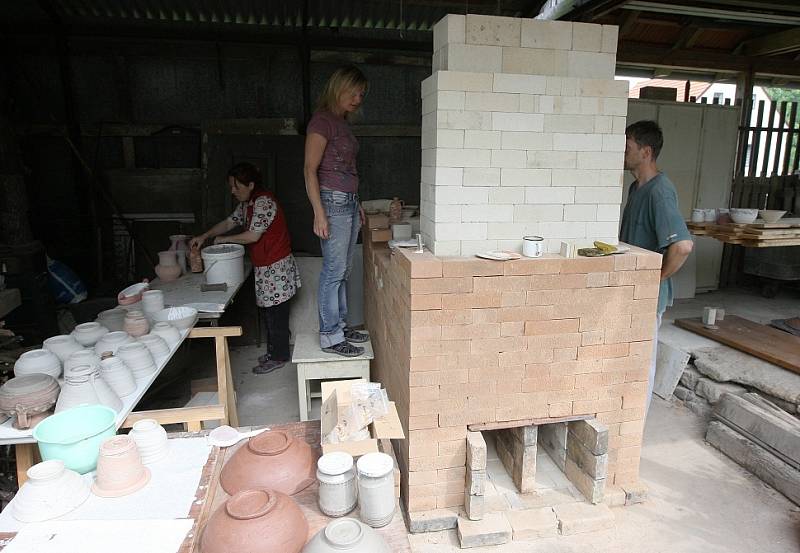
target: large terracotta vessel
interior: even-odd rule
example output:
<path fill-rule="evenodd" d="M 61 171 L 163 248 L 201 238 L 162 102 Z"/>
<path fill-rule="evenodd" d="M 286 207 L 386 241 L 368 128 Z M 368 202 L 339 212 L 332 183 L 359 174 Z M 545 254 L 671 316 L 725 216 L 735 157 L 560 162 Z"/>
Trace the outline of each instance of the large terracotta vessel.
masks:
<path fill-rule="evenodd" d="M 161 281 L 166 282 L 175 280 L 181 276 L 182 271 L 177 259 L 175 251 L 164 251 L 158 252 L 159 258 L 159 264 L 156 265 L 155 272 Z"/>
<path fill-rule="evenodd" d="M 307 443 L 281 431 L 269 431 L 250 438 L 246 444 L 240 447 L 226 463 L 220 477 L 221 486 L 230 496 L 240 491 L 253 488 L 266 488 L 292 495 L 304 489 L 316 480 L 316 456 Z"/>
<path fill-rule="evenodd" d="M 239 492 L 229 499 L 211 515 L 201 537 L 200 548 L 201 553 L 299 553 L 306 543 L 308 532 L 308 523 L 302 512 L 295 502 L 284 494 L 272 490 L 260 489 L 252 489 Z"/>

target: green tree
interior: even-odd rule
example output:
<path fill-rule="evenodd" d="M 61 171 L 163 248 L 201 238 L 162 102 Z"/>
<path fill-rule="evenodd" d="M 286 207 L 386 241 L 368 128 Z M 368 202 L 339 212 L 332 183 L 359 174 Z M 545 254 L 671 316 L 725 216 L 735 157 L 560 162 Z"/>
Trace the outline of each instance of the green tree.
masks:
<path fill-rule="evenodd" d="M 772 102 L 777 102 L 777 109 L 780 114 L 784 124 L 788 127 L 791 123 L 792 103 L 800 104 L 800 89 L 795 89 L 771 87 L 767 87 L 763 89 Z M 794 134 L 792 138 L 792 143 L 787 155 L 789 159 L 789 171 L 797 163 L 798 147 L 798 135 Z M 796 130 L 800 127 L 800 105 L 797 107 L 793 129 Z"/>

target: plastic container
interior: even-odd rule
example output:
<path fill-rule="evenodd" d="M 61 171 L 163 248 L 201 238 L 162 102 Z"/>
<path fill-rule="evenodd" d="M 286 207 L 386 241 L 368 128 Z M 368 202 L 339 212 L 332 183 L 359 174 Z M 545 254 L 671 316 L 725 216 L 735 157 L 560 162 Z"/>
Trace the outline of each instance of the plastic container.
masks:
<path fill-rule="evenodd" d="M 392 458 L 387 454 L 375 452 L 364 455 L 357 461 L 358 477 L 358 491 L 361 520 L 370 526 L 376 528 L 385 526 L 390 523 L 394 516 L 397 503 L 395 498 L 394 487 L 394 463 Z"/>
<path fill-rule="evenodd" d="M 350 513 L 355 507 L 357 503 L 357 485 L 354 464 L 352 456 L 344 452 L 333 452 L 323 455 L 317 462 L 317 479 L 319 484 L 318 495 L 318 502 L 320 510 L 325 514 L 332 517 L 339 517 Z"/>
<path fill-rule="evenodd" d="M 242 245 L 236 244 L 220 244 L 204 248 L 201 253 L 204 264 L 206 268 L 206 273 L 205 277 L 208 284 L 214 284 L 225 283 L 229 286 L 236 286 L 244 280 L 244 259 L 245 249 Z"/>
<path fill-rule="evenodd" d="M 33 429 L 33 437 L 38 443 L 39 450 L 43 460 L 58 459 L 62 460 L 66 468 L 84 474 L 95 469 L 101 443 L 107 438 L 115 434 L 115 422 L 116 414 L 113 409 L 102 405 L 92 405 L 72 408 L 44 419 Z"/>

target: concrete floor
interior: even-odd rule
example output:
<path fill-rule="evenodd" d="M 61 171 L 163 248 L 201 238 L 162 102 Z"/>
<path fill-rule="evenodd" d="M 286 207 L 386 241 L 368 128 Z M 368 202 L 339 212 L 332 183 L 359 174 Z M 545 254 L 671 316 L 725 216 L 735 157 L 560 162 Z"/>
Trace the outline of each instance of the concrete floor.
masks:
<path fill-rule="evenodd" d="M 800 509 L 722 454 L 704 442 L 705 427 L 702 421 L 677 401 L 669 402 L 654 397 L 645 431 L 641 469 L 641 479 L 649 488 L 649 499 L 643 504 L 614 509 L 616 528 L 597 533 L 541 539 L 535 542 L 514 542 L 501 546 L 470 549 L 475 552 L 509 553 L 646 552 L 763 553 L 800 551 Z M 258 376 L 249 371 L 264 348 L 242 347 L 231 350 L 241 425 L 268 424 L 299 420 L 296 379 L 293 365 L 289 364 L 273 374 Z M 666 313 L 661 332 L 662 339 L 676 345 L 691 343 L 702 346 L 704 339 L 672 326 L 670 321 L 676 317 L 699 316 L 706 305 L 725 307 L 729 312 L 761 322 L 800 315 L 800 294 L 795 290 L 785 290 L 775 299 L 763 299 L 756 291 L 733 289 L 701 295 L 691 300 L 681 300 Z M 440 553 L 460 551 L 455 531 L 410 536 L 413 553 Z M 317 400 L 311 415 L 318 416 L 319 406 Z"/>

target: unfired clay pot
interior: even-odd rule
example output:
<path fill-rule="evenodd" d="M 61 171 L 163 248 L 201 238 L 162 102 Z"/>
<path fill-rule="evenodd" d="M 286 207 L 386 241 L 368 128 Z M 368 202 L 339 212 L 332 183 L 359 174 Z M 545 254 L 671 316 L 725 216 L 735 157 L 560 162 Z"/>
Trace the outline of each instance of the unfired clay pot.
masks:
<path fill-rule="evenodd" d="M 123 405 L 120 399 L 100 376 L 99 363 L 96 365 L 83 365 L 75 367 L 65 378 L 64 386 L 56 404 L 55 412 L 59 412 L 81 405 L 94 405 L 99 404 L 104 405 L 119 413 Z"/>
<path fill-rule="evenodd" d="M 10 379 L 0 388 L 0 411 L 10 416 L 15 417 L 14 426 L 19 429 L 26 429 L 38 423 L 43 417 L 35 417 L 47 413 L 56 402 L 60 392 L 59 384 L 53 377 L 42 374 L 32 374 Z"/>
<path fill-rule="evenodd" d="M 109 329 L 98 322 L 88 322 L 76 326 L 71 335 L 83 346 L 87 348 L 94 346 L 100 338 L 109 332 Z"/>
<path fill-rule="evenodd" d="M 272 490 L 260 489 L 252 489 L 239 492 L 229 499 L 212 514 L 204 528 L 200 543 L 200 553 L 231 553 L 236 552 L 259 553 L 299 553 L 306 542 L 308 531 L 308 522 L 300 509 L 294 501 L 284 494 Z"/>
<path fill-rule="evenodd" d="M 161 281 L 166 282 L 176 280 L 182 273 L 181 267 L 178 263 L 175 251 L 164 251 L 158 252 L 159 258 L 159 264 L 156 265 L 155 272 Z"/>
<path fill-rule="evenodd" d="M 14 375 L 18 377 L 33 374 L 45 374 L 57 379 L 61 374 L 62 368 L 60 359 L 51 351 L 45 349 L 29 350 L 22 354 L 15 363 L 14 368 Z"/>
<path fill-rule="evenodd" d="M 149 330 L 149 323 L 146 317 L 142 311 L 134 310 L 128 312 L 125 318 L 123 327 L 125 332 L 126 332 L 133 337 L 138 337 L 147 334 Z"/>
<path fill-rule="evenodd" d="M 43 348 L 48 350 L 54 353 L 58 356 L 62 363 L 66 362 L 66 361 L 73 352 L 83 349 L 83 347 L 77 342 L 73 336 L 69 335 L 57 335 L 43 341 Z"/>
<path fill-rule="evenodd" d="M 143 465 L 136 445 L 130 436 L 118 435 L 108 439 L 101 444 L 98 458 L 96 479 L 92 486 L 92 492 L 101 497 L 119 497 L 133 493 L 147 484 L 150 479 L 150 470 Z"/>
<path fill-rule="evenodd" d="M 250 438 L 246 444 L 238 448 L 223 468 L 220 478 L 221 485 L 228 494 L 232 495 L 242 490 L 254 488 L 266 488 L 292 495 L 304 489 L 316 480 L 316 455 L 305 441 L 297 439 L 282 431 L 269 431 Z"/>

